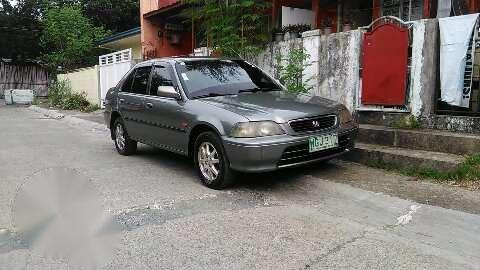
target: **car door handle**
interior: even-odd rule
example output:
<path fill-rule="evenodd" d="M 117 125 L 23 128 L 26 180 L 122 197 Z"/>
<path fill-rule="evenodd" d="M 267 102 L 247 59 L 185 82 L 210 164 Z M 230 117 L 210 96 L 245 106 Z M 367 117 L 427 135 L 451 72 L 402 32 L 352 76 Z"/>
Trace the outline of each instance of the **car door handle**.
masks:
<path fill-rule="evenodd" d="M 153 108 L 153 104 L 151 103 L 146 103 L 146 107 L 149 109 L 152 109 Z"/>
<path fill-rule="evenodd" d="M 126 101 L 123 99 L 119 99 L 119 103 L 122 104 Z"/>

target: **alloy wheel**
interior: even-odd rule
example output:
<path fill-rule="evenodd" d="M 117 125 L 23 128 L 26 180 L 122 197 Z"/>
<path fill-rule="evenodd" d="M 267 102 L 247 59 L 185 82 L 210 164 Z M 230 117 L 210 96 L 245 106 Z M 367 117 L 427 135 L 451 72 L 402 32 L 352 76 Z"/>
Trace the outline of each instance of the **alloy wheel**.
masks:
<path fill-rule="evenodd" d="M 123 127 L 121 124 L 117 124 L 115 131 L 115 139 L 117 146 L 120 150 L 124 150 L 125 148 L 125 141 L 126 141 L 124 132 Z"/>
<path fill-rule="evenodd" d="M 216 149 L 210 142 L 202 142 L 199 148 L 198 153 L 198 162 L 200 170 L 204 178 L 210 183 L 216 180 L 220 173 L 220 163 L 218 151 Z"/>

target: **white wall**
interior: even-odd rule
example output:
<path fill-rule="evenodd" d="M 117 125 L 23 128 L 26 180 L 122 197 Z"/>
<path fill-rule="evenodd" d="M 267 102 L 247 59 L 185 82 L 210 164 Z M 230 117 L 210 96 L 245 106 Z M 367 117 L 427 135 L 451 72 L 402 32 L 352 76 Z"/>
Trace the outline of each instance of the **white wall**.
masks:
<path fill-rule="evenodd" d="M 314 20 L 314 14 L 312 10 L 295 8 L 290 7 L 282 6 L 282 26 L 292 25 L 299 24 L 307 24 L 312 25 L 312 24 Z"/>
<path fill-rule="evenodd" d="M 72 91 L 79 93 L 85 92 L 87 95 L 87 99 L 90 103 L 99 105 L 99 87 L 98 66 L 93 66 L 95 67 L 82 68 L 69 73 L 63 74 L 59 74 L 57 78 L 60 80 L 69 80 L 71 85 Z"/>

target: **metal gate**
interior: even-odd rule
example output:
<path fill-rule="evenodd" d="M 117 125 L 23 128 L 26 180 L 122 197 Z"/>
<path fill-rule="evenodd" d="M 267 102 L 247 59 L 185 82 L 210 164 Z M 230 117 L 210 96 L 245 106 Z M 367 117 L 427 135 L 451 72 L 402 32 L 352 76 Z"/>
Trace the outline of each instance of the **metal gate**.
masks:
<path fill-rule="evenodd" d="M 134 64 L 134 61 L 132 59 L 132 49 L 128 49 L 109 54 L 100 56 L 99 61 L 100 94 L 101 106 L 103 109 L 106 94 L 109 89 L 117 85 L 122 78 L 131 68 Z"/>
<path fill-rule="evenodd" d="M 361 105 L 374 105 L 388 107 L 398 107 L 406 105 L 409 44 L 409 31 L 408 27 L 394 20 L 386 18 L 373 24 L 368 31 L 364 34 L 364 38 L 362 52 L 363 63 L 362 68 L 362 78 Z"/>

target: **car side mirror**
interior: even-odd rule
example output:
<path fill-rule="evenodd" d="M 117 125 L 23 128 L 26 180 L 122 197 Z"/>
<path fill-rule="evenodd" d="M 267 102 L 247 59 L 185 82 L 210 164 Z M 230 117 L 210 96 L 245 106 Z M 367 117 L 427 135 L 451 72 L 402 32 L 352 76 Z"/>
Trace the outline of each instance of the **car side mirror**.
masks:
<path fill-rule="evenodd" d="M 171 98 L 178 99 L 176 100 L 181 99 L 181 95 L 176 91 L 175 87 L 171 86 L 159 86 L 157 90 L 157 96 Z"/>

